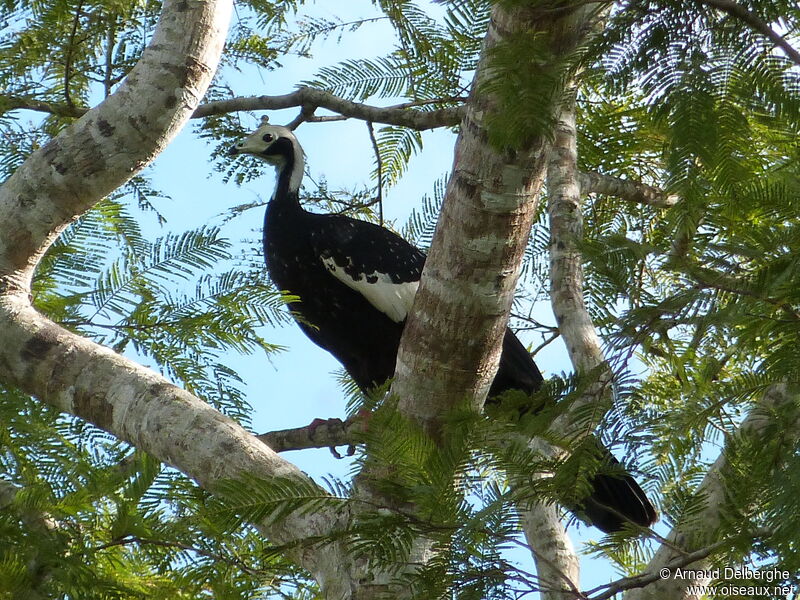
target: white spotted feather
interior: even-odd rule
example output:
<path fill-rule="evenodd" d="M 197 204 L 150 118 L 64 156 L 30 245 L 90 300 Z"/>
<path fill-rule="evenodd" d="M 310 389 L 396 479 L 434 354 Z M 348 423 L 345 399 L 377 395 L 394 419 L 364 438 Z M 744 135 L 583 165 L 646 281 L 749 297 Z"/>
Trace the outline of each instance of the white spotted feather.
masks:
<path fill-rule="evenodd" d="M 387 274 L 376 272 L 365 274 L 360 274 L 360 278 L 356 280 L 346 272 L 344 267 L 338 266 L 333 258 L 321 258 L 327 270 L 337 279 L 355 291 L 361 294 L 370 304 L 396 322 L 405 320 L 412 307 L 413 301 L 419 286 L 419 281 L 399 283 L 394 283 Z"/>

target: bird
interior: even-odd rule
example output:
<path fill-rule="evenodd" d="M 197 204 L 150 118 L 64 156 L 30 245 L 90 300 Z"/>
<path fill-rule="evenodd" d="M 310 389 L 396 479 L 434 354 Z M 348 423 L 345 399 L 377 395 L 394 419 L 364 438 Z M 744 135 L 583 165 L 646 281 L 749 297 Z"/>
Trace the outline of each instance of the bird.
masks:
<path fill-rule="evenodd" d="M 294 297 L 287 305 L 298 325 L 313 342 L 333 355 L 363 392 L 368 393 L 385 384 L 393 375 L 402 332 L 420 281 L 426 257 L 424 252 L 385 227 L 344 215 L 309 212 L 301 206 L 299 194 L 305 167 L 304 152 L 297 138 L 289 128 L 271 124 L 265 118 L 255 131 L 230 148 L 229 155 L 251 155 L 274 167 L 277 172 L 275 190 L 267 204 L 263 229 L 263 246 L 267 271 L 274 285 Z M 607 533 L 618 531 L 628 522 L 647 528 L 657 520 L 657 513 L 645 493 L 607 449 L 601 448 L 602 455 L 614 474 L 604 469 L 590 481 L 592 493 L 575 508 L 581 518 Z M 488 395 L 489 401 L 508 390 L 518 390 L 530 395 L 542 387 L 543 377 L 529 353 L 511 329 L 506 328 L 498 370 Z"/>

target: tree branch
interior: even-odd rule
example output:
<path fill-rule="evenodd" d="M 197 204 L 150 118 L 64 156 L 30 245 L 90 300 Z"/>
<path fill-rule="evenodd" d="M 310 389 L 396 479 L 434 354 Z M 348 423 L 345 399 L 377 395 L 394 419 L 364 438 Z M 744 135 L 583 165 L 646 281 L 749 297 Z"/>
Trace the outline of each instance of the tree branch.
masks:
<path fill-rule="evenodd" d="M 557 127 L 553 150 L 547 171 L 548 194 L 548 209 L 551 230 L 550 243 L 550 297 L 553 311 L 574 368 L 579 372 L 589 372 L 606 363 L 601 344 L 583 298 L 583 286 L 584 276 L 581 254 L 578 245 L 583 237 L 582 196 L 586 189 L 579 182 L 577 163 L 576 123 L 573 103 L 563 109 Z"/>
<path fill-rule="evenodd" d="M 572 600 L 582 597 L 579 589 L 580 575 L 580 563 L 559 514 L 557 506 L 553 503 L 537 502 L 520 508 L 523 532 L 534 559 L 541 591 L 542 600 Z"/>
<path fill-rule="evenodd" d="M 201 2 L 165 0 L 152 40 L 135 67 L 115 92 L 34 153 L 0 186 L 0 328 L 3 332 L 0 366 L 4 383 L 92 423 L 182 471 L 213 493 L 223 482 L 247 476 L 270 480 L 281 477 L 308 481 L 303 474 L 231 420 L 162 377 L 128 359 L 56 325 L 37 312 L 30 303 L 31 278 L 36 265 L 60 232 L 73 220 L 148 164 L 180 131 L 203 96 L 215 72 L 223 46 L 232 7 L 231 0 L 208 0 Z M 323 510 L 311 515 L 291 514 L 277 522 L 270 517 L 256 524 L 275 541 L 288 543 L 328 533 L 337 526 L 337 516 Z M 316 577 L 324 591 L 342 595 L 340 571 L 341 550 L 335 545 L 294 549 L 294 557 Z"/>
<path fill-rule="evenodd" d="M 82 13 L 83 2 L 79 1 L 75 9 L 71 30 L 68 38 L 66 51 L 64 61 L 63 88 L 64 98 L 67 106 L 74 106 L 70 93 L 70 81 L 72 69 L 72 57 L 76 40 L 76 36 Z"/>
<path fill-rule="evenodd" d="M 266 95 L 234 98 L 202 104 L 193 112 L 191 119 L 242 111 L 276 110 L 301 106 L 308 115 L 305 119 L 311 122 L 355 118 L 371 122 L 402 126 L 417 130 L 423 130 L 457 125 L 461 120 L 464 111 L 463 107 L 447 108 L 428 111 L 412 110 L 417 107 L 433 104 L 463 102 L 465 98 L 447 98 L 410 102 L 387 107 L 378 107 L 343 99 L 325 91 L 307 87 L 302 87 L 294 92 L 285 95 L 271 96 Z M 89 108 L 40 101 L 36 99 L 19 96 L 0 96 L 0 111 L 24 109 L 67 117 L 82 117 Z M 323 108 L 336 112 L 339 116 L 311 116 L 316 108 Z"/>
<path fill-rule="evenodd" d="M 660 208 L 668 208 L 674 206 L 679 201 L 679 197 L 675 195 L 667 195 L 660 189 L 643 183 L 619 178 L 595 172 L 580 172 L 579 177 L 581 195 L 586 195 L 594 193 L 617 197 L 628 201 Z"/>
<path fill-rule="evenodd" d="M 662 573 L 646 572 L 635 576 L 622 578 L 606 585 L 601 586 L 585 592 L 588 600 L 608 600 L 617 596 L 620 592 L 637 588 L 643 588 L 664 578 Z M 681 556 L 664 568 L 670 574 L 674 573 L 676 569 L 682 569 L 698 561 L 706 558 L 718 550 L 729 547 L 731 540 L 725 539 L 690 553 Z"/>
<path fill-rule="evenodd" d="M 57 103 L 41 101 L 37 99 L 22 96 L 8 95 L 0 95 L 0 113 L 21 109 L 44 113 L 62 117 L 70 117 L 79 118 L 85 114 L 89 109 L 85 107 L 72 106 L 64 103 Z"/>
<path fill-rule="evenodd" d="M 358 441 L 358 434 L 363 430 L 365 419 L 359 415 L 343 420 L 336 418 L 324 420 L 316 419 L 310 424 L 306 426 L 269 432 L 256 436 L 258 440 L 266 444 L 276 452 L 314 448 L 332 448 L 345 445 L 355 445 Z"/>
<path fill-rule="evenodd" d="M 583 238 L 583 218 L 582 214 L 583 190 L 579 184 L 574 89 L 570 102 L 563 107 L 558 124 L 547 175 L 548 201 L 551 234 L 549 247 L 550 259 L 551 305 L 573 367 L 577 373 L 595 373 L 595 380 L 578 400 L 552 426 L 553 430 L 563 432 L 574 431 L 575 427 L 572 416 L 579 407 L 589 404 L 594 406 L 592 422 L 581 424 L 581 435 L 588 435 L 602 418 L 606 410 L 601 401 L 607 396 L 613 375 L 601 348 L 601 342 L 584 301 L 584 272 L 579 244 Z"/>
<path fill-rule="evenodd" d="M 743 22 L 755 31 L 765 36 L 784 52 L 794 63 L 800 65 L 800 53 L 779 34 L 775 31 L 755 13 L 749 10 L 745 7 L 731 0 L 695 0 L 700 4 L 717 8 L 727 13 L 737 19 Z"/>
<path fill-rule="evenodd" d="M 356 118 L 367 121 L 408 127 L 417 130 L 423 130 L 446 126 L 454 126 L 460 122 L 463 112 L 463 108 L 447 108 L 430 111 L 417 111 L 410 108 L 426 104 L 422 102 L 407 103 L 391 107 L 378 107 L 343 99 L 323 90 L 306 87 L 302 87 L 291 93 L 278 96 L 259 96 L 236 98 L 212 102 L 202 105 L 193 113 L 193 118 L 197 118 L 239 111 L 274 110 L 304 106 L 312 108 L 324 108 L 349 118 Z M 456 97 L 426 101 L 426 103 L 439 103 L 459 101 Z"/>

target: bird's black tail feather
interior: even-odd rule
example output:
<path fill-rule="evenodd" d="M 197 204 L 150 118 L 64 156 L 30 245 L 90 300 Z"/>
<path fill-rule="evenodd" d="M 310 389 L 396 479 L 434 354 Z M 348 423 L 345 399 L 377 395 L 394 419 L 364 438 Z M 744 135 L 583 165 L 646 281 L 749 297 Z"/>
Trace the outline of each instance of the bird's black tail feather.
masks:
<path fill-rule="evenodd" d="M 592 492 L 588 498 L 580 502 L 573 508 L 593 525 L 607 533 L 618 531 L 627 523 L 634 523 L 643 527 L 651 526 L 657 519 L 657 512 L 641 488 L 609 451 L 596 441 L 601 470 L 590 480 Z M 520 390 L 530 395 L 541 387 L 543 380 L 542 376 L 530 355 L 522 344 L 508 328 L 503 341 L 503 350 L 498 371 L 489 394 L 490 398 L 499 395 L 508 390 Z M 527 410 L 537 411 L 537 407 L 531 406 L 520 412 L 524 414 Z"/>
<path fill-rule="evenodd" d="M 611 470 L 596 474 L 591 480 L 592 492 L 589 498 L 583 502 L 579 509 L 592 524 L 607 534 L 621 530 L 626 524 L 632 523 L 642 527 L 647 527 L 655 523 L 658 517 L 655 509 L 642 489 L 611 454 L 606 453 L 611 464 Z"/>

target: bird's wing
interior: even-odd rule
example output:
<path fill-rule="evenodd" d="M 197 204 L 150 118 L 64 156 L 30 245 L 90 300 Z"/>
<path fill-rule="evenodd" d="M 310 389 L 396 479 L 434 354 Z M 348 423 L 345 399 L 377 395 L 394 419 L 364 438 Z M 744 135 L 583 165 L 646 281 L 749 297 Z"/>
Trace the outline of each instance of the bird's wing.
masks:
<path fill-rule="evenodd" d="M 315 251 L 331 275 L 363 296 L 370 304 L 396 322 L 404 321 L 411 308 L 425 261 L 425 254 L 402 238 L 389 230 L 371 223 L 341 216 L 327 219 L 322 227 L 317 228 L 312 238 Z"/>

